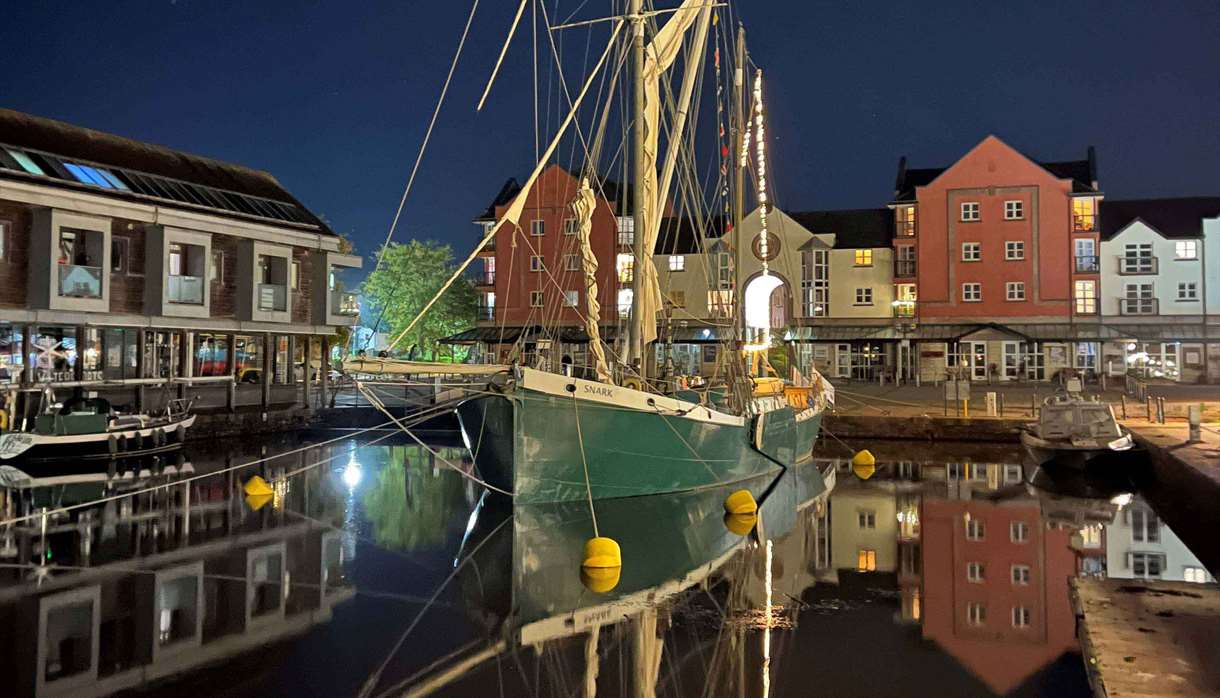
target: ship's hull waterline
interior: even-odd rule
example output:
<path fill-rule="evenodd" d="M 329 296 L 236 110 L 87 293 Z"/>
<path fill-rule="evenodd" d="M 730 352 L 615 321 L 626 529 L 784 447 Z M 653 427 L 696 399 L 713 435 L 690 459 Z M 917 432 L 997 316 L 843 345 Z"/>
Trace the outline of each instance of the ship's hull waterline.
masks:
<path fill-rule="evenodd" d="M 780 397 L 759 400 L 762 414 L 743 418 L 663 396 L 525 369 L 502 395 L 484 395 L 461 403 L 457 409 L 463 435 L 481 477 L 524 503 L 616 498 L 685 491 L 731 483 L 778 471 L 809 456 L 820 428 L 821 412 L 811 407 L 798 413 Z"/>

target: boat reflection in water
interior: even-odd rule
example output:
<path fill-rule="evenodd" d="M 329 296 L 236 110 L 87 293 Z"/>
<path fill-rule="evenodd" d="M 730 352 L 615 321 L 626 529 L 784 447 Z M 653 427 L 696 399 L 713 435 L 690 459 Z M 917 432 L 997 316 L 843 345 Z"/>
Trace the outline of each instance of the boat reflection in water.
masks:
<path fill-rule="evenodd" d="M 141 476 L 9 481 L 0 495 L 0 518 L 32 517 L 0 529 L 0 625 L 0 694 L 19 696 L 104 696 L 261 649 L 268 643 L 301 634 L 330 618 L 332 608 L 353 595 L 343 569 L 343 494 L 324 468 L 301 473 L 262 498 L 244 498 L 237 472 L 213 475 L 151 491 L 144 490 L 191 474 L 220 470 L 228 461 L 220 455 L 165 467 L 153 463 Z M 325 457 L 313 448 L 270 461 L 257 471 L 269 479 Z M 40 514 L 50 509 L 103 498 L 109 501 L 49 516 Z M 251 460 L 257 453 L 235 456 L 235 463 Z"/>

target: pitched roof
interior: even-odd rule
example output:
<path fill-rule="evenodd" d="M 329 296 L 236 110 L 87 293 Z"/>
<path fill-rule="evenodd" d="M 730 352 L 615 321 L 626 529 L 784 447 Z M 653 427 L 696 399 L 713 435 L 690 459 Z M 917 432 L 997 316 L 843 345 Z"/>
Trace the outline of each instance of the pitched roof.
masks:
<path fill-rule="evenodd" d="M 787 212 L 789 216 L 813 234 L 835 234 L 835 249 L 889 247 L 892 241 L 894 228 L 893 213 L 887 208 L 820 211 Z"/>
<path fill-rule="evenodd" d="M 1081 160 L 1054 162 L 1041 162 L 1037 163 L 1055 177 L 1072 180 L 1072 193 L 1092 193 L 1097 191 L 1094 184 L 1097 180 L 1097 167 L 1094 147 L 1088 146 L 1086 159 Z M 927 186 L 948 168 L 907 168 L 907 160 L 904 155 L 899 160 L 894 190 L 894 202 L 907 202 L 915 200 L 915 187 Z"/>
<path fill-rule="evenodd" d="M 13 179 L 31 180 L 57 187 L 79 189 L 114 197 L 139 200 L 164 199 L 192 208 L 210 209 L 223 215 L 269 219 L 276 222 L 308 226 L 329 234 L 334 232 L 297 200 L 268 172 L 207 158 L 47 118 L 0 108 L 0 176 Z"/>
<path fill-rule="evenodd" d="M 706 219 L 701 230 L 688 216 L 673 216 L 662 219 L 654 254 L 697 254 L 707 252 L 709 247 L 724 234 L 725 217 L 717 216 Z"/>
<path fill-rule="evenodd" d="M 503 185 L 485 210 L 473 219 L 475 222 L 490 221 L 496 220 L 495 209 L 499 206 L 507 205 L 521 190 L 521 186 L 515 178 L 509 178 Z"/>
<path fill-rule="evenodd" d="M 603 179 L 600 183 L 600 191 L 594 186 L 595 193 L 601 196 L 607 201 L 614 204 L 616 215 L 629 215 L 632 209 L 633 193 L 632 187 L 611 179 Z M 507 205 L 522 190 L 522 185 L 514 178 L 509 178 L 501 188 L 485 210 L 474 218 L 473 222 L 496 221 L 495 211 L 496 207 Z M 568 169 L 553 163 L 548 168 L 558 166 L 574 178 L 578 177 Z"/>
<path fill-rule="evenodd" d="M 1203 235 L 1202 222 L 1204 218 L 1215 218 L 1220 216 L 1220 197 L 1182 197 L 1178 198 L 1143 199 L 1119 201 L 1106 199 L 1100 204 L 1101 230 L 1102 239 L 1109 240 L 1135 220 L 1141 220 L 1167 238 L 1197 238 Z"/>

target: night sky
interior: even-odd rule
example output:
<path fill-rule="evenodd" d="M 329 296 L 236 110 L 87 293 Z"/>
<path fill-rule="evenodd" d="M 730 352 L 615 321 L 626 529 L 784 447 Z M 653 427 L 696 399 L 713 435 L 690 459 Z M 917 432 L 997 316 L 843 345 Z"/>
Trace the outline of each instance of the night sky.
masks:
<path fill-rule="evenodd" d="M 898 156 L 908 155 L 913 166 L 946 166 L 990 132 L 1038 160 L 1083 159 L 1087 145 L 1096 145 L 1103 191 L 1111 198 L 1220 194 L 1220 4 L 1213 0 L 1150 2 L 900 2 L 741 2 L 752 58 L 767 74 L 773 188 L 782 207 L 796 209 L 882 206 L 889 200 Z M 196 0 L 87 3 L 9 0 L 0 27 L 0 105 L 271 171 L 305 203 L 355 240 L 360 253 L 371 253 L 385 235 L 471 5 L 466 0 L 378 2 L 225 2 Z M 508 176 L 525 177 L 534 161 L 529 11 L 483 114 L 473 111 L 517 4 L 514 0 L 483 0 L 397 238 L 443 239 L 466 252 L 476 231 L 470 223 Z M 605 28 L 562 32 L 574 82 L 591 33 L 590 63 L 605 42 Z M 553 20 L 603 16 L 611 3 L 547 0 Z"/>

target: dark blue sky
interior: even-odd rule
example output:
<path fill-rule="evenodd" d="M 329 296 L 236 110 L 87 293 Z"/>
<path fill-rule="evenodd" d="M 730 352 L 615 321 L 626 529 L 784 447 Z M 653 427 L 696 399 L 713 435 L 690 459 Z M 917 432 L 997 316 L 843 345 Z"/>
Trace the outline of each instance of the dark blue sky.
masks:
<path fill-rule="evenodd" d="M 1037 159 L 1082 159 L 1089 144 L 1097 146 L 1102 187 L 1110 198 L 1220 194 L 1220 5 L 1215 0 L 1136 2 L 914 3 L 756 0 L 742 5 L 752 58 L 767 71 L 773 187 L 782 207 L 845 208 L 883 205 L 889 199 L 897 158 L 906 153 L 914 166 L 945 166 L 990 132 Z M 387 229 L 471 4 L 467 1 L 229 2 L 195 0 L 86 3 L 8 1 L 0 28 L 0 105 L 268 170 L 337 229 L 351 234 L 363 254 L 373 251 Z M 439 238 L 467 250 L 475 230 L 469 222 L 508 176 L 524 176 L 532 164 L 533 144 L 528 23 L 523 25 L 484 114 L 473 110 L 517 3 L 513 0 L 483 0 L 398 237 Z M 583 58 L 586 32 L 564 32 L 564 58 Z M 581 0 L 545 0 L 566 19 Z M 602 15 L 610 3 L 589 2 L 577 17 Z M 592 61 L 603 33 L 593 36 Z"/>

